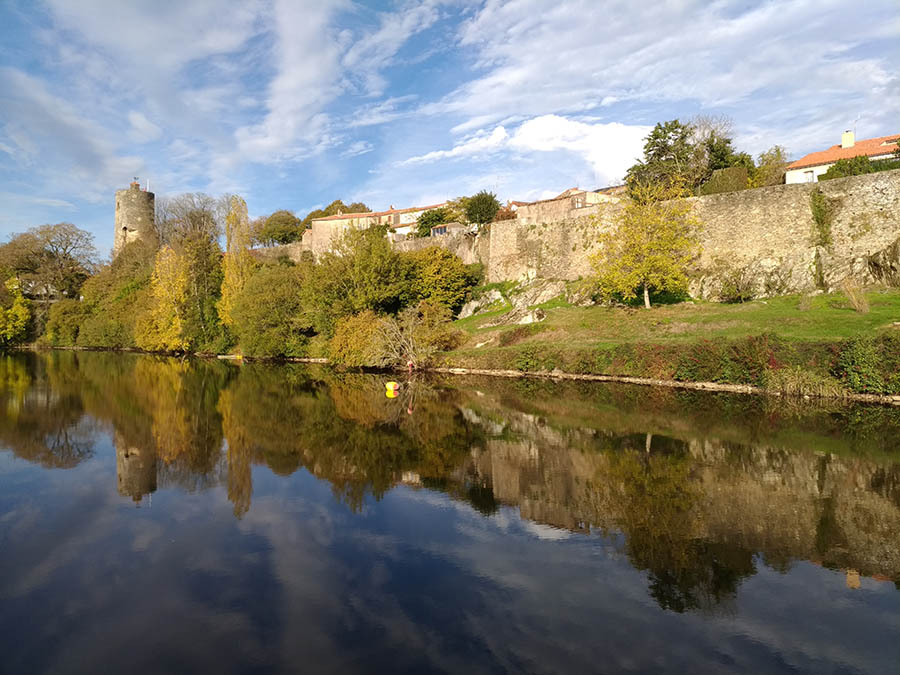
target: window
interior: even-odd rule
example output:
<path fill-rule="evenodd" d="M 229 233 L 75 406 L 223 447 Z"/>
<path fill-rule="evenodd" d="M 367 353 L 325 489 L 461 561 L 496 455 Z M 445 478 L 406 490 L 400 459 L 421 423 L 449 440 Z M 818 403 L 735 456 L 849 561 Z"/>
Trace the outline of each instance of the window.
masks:
<path fill-rule="evenodd" d="M 586 198 L 584 194 L 581 194 L 573 196 L 573 204 L 574 208 L 582 208 L 586 206 Z"/>
<path fill-rule="evenodd" d="M 445 226 L 437 226 L 433 228 L 432 228 L 431 232 L 433 236 L 439 235 L 443 235 L 447 233 L 447 227 Z"/>
<path fill-rule="evenodd" d="M 814 170 L 809 170 L 804 172 L 804 178 L 805 182 L 810 183 L 816 182 Z"/>
<path fill-rule="evenodd" d="M 393 225 L 397 227 L 400 223 L 400 214 L 394 214 L 393 217 Z"/>

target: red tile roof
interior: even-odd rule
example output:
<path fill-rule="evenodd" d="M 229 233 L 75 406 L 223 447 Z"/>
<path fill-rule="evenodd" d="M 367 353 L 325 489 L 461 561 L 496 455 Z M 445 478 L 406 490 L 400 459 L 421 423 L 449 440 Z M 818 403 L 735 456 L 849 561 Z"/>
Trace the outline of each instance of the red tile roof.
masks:
<path fill-rule="evenodd" d="M 852 147 L 842 148 L 840 144 L 831 147 L 826 150 L 812 153 L 801 158 L 788 165 L 788 170 L 833 163 L 841 159 L 849 159 L 862 155 L 872 157 L 891 154 L 897 150 L 896 142 L 900 135 L 893 135 L 857 141 Z"/>
<path fill-rule="evenodd" d="M 373 217 L 406 213 L 418 211 L 426 211 L 441 207 L 446 206 L 446 202 L 428 206 L 411 207 L 403 209 L 391 209 L 379 212 L 371 212 L 349 213 L 339 214 L 313 219 L 313 221 L 323 221 L 349 219 L 367 217 Z"/>

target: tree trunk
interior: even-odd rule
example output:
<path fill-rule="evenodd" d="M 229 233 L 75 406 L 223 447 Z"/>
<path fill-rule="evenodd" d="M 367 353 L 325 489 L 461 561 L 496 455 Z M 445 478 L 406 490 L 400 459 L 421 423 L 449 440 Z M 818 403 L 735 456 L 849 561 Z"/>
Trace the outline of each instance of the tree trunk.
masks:
<path fill-rule="evenodd" d="M 651 307 L 650 303 L 648 286 L 644 283 L 643 287 L 644 306 L 647 310 Z"/>

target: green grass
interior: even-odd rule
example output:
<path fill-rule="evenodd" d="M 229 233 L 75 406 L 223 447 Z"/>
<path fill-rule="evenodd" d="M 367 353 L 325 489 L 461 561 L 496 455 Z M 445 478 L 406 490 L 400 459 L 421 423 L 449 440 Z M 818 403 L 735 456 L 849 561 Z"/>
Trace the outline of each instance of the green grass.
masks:
<path fill-rule="evenodd" d="M 900 320 L 900 290 L 867 292 L 872 311 L 866 314 L 856 313 L 842 294 L 837 293 L 804 298 L 800 296 L 785 296 L 740 304 L 727 304 L 707 302 L 691 302 L 653 307 L 649 310 L 628 308 L 595 306 L 586 308 L 572 307 L 560 297 L 539 306 L 548 313 L 541 341 L 556 338 L 569 344 L 594 345 L 599 343 L 620 344 L 631 342 L 676 343 L 691 342 L 699 339 L 738 338 L 749 335 L 774 334 L 789 340 L 808 341 L 827 341 L 845 339 L 883 329 Z M 503 328 L 481 329 L 482 324 L 489 323 L 503 313 L 500 309 L 492 312 L 456 322 L 457 326 L 470 333 L 478 333 L 478 342 L 484 341 L 486 332 Z M 809 309 L 801 308 L 804 302 L 809 304 Z"/>

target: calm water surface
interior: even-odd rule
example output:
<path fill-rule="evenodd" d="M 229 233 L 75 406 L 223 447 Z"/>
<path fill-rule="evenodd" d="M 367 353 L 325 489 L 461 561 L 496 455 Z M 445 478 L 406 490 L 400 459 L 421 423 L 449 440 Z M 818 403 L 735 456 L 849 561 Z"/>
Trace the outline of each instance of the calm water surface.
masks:
<path fill-rule="evenodd" d="M 292 365 L 232 364 L 101 353 L 49 353 L 0 357 L 0 671 L 12 673 L 187 672 L 719 672 L 900 673 L 900 409 L 796 406 L 762 399 L 575 383 L 423 378 L 405 382 L 399 399 L 386 399 L 382 376 L 344 375 Z"/>

